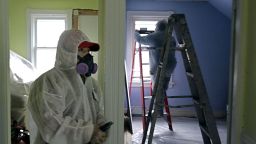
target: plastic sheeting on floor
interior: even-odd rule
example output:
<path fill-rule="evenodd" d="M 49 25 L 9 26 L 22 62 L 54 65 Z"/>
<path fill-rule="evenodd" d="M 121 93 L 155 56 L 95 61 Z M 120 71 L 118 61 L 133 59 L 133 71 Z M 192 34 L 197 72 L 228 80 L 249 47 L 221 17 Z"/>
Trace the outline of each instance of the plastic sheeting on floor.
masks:
<path fill-rule="evenodd" d="M 173 117 L 173 121 L 172 126 L 173 124 L 174 131 L 170 131 L 168 127 L 167 122 L 162 118 L 157 119 L 157 121 L 154 132 L 152 144 L 203 144 L 203 141 L 199 126 L 196 118 L 177 117 Z M 133 118 L 133 123 L 134 133 L 132 136 L 132 144 L 141 144 L 143 135 L 143 132 L 141 118 L 135 117 L 137 118 Z M 222 144 L 226 144 L 226 136 L 227 134 L 226 129 L 226 125 L 225 121 L 221 120 L 216 122 L 218 127 L 219 133 L 222 143 Z"/>

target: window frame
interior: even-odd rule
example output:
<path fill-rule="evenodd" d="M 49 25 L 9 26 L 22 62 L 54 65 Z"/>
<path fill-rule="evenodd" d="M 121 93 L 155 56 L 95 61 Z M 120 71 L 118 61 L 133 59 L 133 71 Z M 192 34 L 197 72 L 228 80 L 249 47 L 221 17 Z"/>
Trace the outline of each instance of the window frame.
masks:
<path fill-rule="evenodd" d="M 28 29 L 27 27 L 28 33 L 28 42 L 27 40 L 28 46 L 28 59 L 36 68 L 37 59 L 37 55 L 36 57 L 37 52 L 37 48 L 43 48 L 41 47 L 36 47 L 36 21 L 39 19 L 64 19 L 65 21 L 65 29 L 70 29 L 72 26 L 72 10 L 42 10 L 34 9 L 30 9 L 27 11 Z M 42 47 L 48 49 L 56 48 L 57 46 L 55 47 Z"/>
<path fill-rule="evenodd" d="M 126 47 L 127 51 L 126 52 L 126 58 L 129 57 L 130 57 L 132 61 L 133 54 L 132 50 L 133 50 L 135 40 L 134 36 L 135 26 L 135 21 L 158 21 L 162 19 L 167 19 L 170 15 L 174 13 L 174 11 L 127 11 L 127 40 Z M 126 70 L 131 70 L 127 73 L 129 80 L 129 84 L 131 80 L 131 72 L 130 72 L 132 69 L 132 63 L 129 64 L 131 65 L 126 66 L 129 68 Z M 142 83 L 138 82 L 134 82 L 133 80 L 132 85 L 132 87 L 140 87 Z M 173 81 L 173 77 L 172 76 L 169 84 L 169 88 L 171 88 L 175 85 Z M 144 82 L 144 87 L 150 87 L 150 82 Z"/>

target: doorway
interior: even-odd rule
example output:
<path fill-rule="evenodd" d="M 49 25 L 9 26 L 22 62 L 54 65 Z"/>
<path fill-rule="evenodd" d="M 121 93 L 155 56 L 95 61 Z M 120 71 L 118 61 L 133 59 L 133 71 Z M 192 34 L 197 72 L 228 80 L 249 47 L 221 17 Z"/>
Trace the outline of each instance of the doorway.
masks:
<path fill-rule="evenodd" d="M 145 17 L 136 15 L 135 12 L 129 12 L 128 10 L 127 15 L 127 22 L 128 20 L 127 27 L 127 40 L 126 55 L 125 59 L 127 61 L 125 62 L 130 61 L 133 56 L 131 50 L 132 50 L 134 38 L 133 37 L 133 33 L 135 29 L 134 27 L 136 27 L 135 20 L 136 22 L 135 18 L 142 19 L 145 21 L 153 17 L 153 19 L 155 15 L 151 16 L 147 16 Z M 177 118 L 175 119 L 177 123 L 182 123 L 182 121 L 185 125 L 187 123 L 189 124 L 185 127 L 179 127 L 184 130 L 189 127 L 195 127 L 197 126 L 196 122 L 198 122 L 194 119 L 192 119 L 192 117 L 196 116 L 192 114 L 192 115 L 188 113 L 179 114 L 184 116 L 185 115 L 189 114 L 190 115 L 185 117 L 187 118 Z M 226 121 L 225 119 L 218 122 L 220 129 L 221 133 L 220 133 L 223 143 L 227 142 Z M 194 141 L 194 143 L 198 143 L 202 142 L 202 139 L 200 139 L 201 135 L 201 133 L 199 127 L 197 127 L 197 132 L 193 131 L 189 132 L 194 134 L 197 133 L 197 135 L 193 135 L 192 137 L 186 136 L 185 135 L 183 136 L 188 138 L 188 139 L 184 139 L 184 143 L 186 141 L 188 142 L 190 137 L 191 138 L 190 140 Z M 140 114 L 143 112 L 138 112 L 139 110 L 137 109 L 141 109 L 141 106 L 138 105 L 139 108 L 131 106 L 132 112 L 134 114 Z M 131 101 L 133 101 L 132 99 L 136 99 L 134 101 L 138 102 L 140 98 L 137 98 L 139 94 L 135 95 L 133 95 L 131 94 Z M 138 129 L 139 125 L 141 126 L 141 122 L 140 118 L 138 118 L 136 124 L 137 122 L 136 126 L 132 126 Z M 137 141 L 135 139 L 135 142 L 138 142 L 138 140 L 142 140 L 141 139 L 141 131 L 140 134 L 138 134 L 135 136 L 137 140 Z M 132 19 L 132 16 L 129 17 L 129 13 L 130 15 L 134 14 L 135 15 Z M 167 13 L 167 17 L 169 17 L 171 13 Z M 144 14 L 148 14 L 151 12 L 144 12 Z M 165 123 L 161 122 L 164 124 L 160 126 L 163 127 L 164 127 Z M 142 14 L 143 14 L 143 12 L 137 12 Z M 178 62 L 180 66 L 182 63 Z M 182 85 L 184 84 L 180 83 L 178 84 Z M 128 23 L 130 22 L 128 21 L 134 21 L 132 22 Z M 131 64 L 130 66 L 130 71 L 131 69 Z M 159 131 L 158 133 L 160 135 L 161 135 Z M 128 75 L 130 74 L 128 71 Z M 165 130 L 167 129 L 169 128 L 165 128 Z M 139 128 L 140 130 L 141 128 L 141 127 Z M 166 143 L 168 142 L 166 141 L 165 141 Z M 129 63 L 128 66 L 129 68 Z M 135 119 L 136 119 L 136 118 L 132 118 Z"/>

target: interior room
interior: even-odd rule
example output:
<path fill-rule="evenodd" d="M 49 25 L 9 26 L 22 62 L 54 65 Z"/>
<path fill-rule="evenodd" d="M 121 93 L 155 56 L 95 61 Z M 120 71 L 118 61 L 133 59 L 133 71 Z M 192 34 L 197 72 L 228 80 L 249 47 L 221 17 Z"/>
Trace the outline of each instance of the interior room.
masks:
<path fill-rule="evenodd" d="M 155 22 L 163 18 L 167 19 L 172 13 L 181 13 L 185 15 L 187 23 L 199 63 L 208 94 L 211 106 L 218 125 L 222 143 L 227 143 L 227 114 L 230 71 L 231 33 L 231 21 L 232 1 L 216 1 L 212 0 L 206 1 L 178 1 L 160 0 L 144 1 L 126 0 L 127 22 L 127 43 L 126 52 L 127 74 L 130 81 L 130 96 L 131 112 L 133 116 L 133 123 L 136 130 L 133 135 L 133 141 L 139 143 L 139 137 L 142 137 L 143 113 L 143 104 L 142 95 L 150 95 L 150 84 L 146 82 L 150 80 L 149 69 L 143 63 L 144 89 L 140 81 L 140 74 L 138 52 L 135 55 L 134 66 L 132 66 L 134 40 L 134 30 L 139 28 L 137 23 L 142 21 Z M 164 139 L 159 135 L 165 135 L 168 131 L 168 124 L 160 118 L 159 127 L 156 126 L 154 136 L 160 139 L 154 143 L 203 143 L 199 129 L 197 132 L 188 130 L 192 128 L 187 125 L 192 120 L 192 125 L 196 121 L 194 107 L 191 108 L 170 108 L 173 126 L 173 133 L 169 132 L 169 135 L 180 135 L 180 137 L 175 136 Z M 172 75 L 167 92 L 167 96 L 179 96 L 190 95 L 190 89 L 186 77 L 181 53 L 177 52 L 176 51 L 177 65 Z M 174 106 L 188 104 L 192 103 L 191 99 L 187 98 L 181 99 L 169 98 L 168 100 L 169 104 Z M 148 63 L 148 53 L 143 52 L 146 54 L 142 54 L 142 62 Z M 149 100 L 144 99 L 146 110 L 148 112 Z M 186 130 L 188 135 L 182 135 Z M 165 139 L 176 139 L 173 141 L 169 141 Z M 144 28 L 151 24 L 145 24 L 143 28 Z M 163 134 L 156 129 L 160 130 L 163 129 Z M 148 30 L 155 30 L 152 28 L 148 27 Z M 145 94 L 142 94 L 141 89 L 143 89 Z M 183 127 L 178 125 L 183 122 Z M 196 133 L 200 135 L 191 135 Z M 133 68 L 133 73 L 131 72 Z"/>
<path fill-rule="evenodd" d="M 131 78 L 134 38 L 135 29 L 145 28 L 149 24 L 148 30 L 154 30 L 156 22 L 161 19 L 166 19 L 172 14 L 184 14 L 196 53 L 212 109 L 216 120 L 221 143 L 234 144 L 256 144 L 256 127 L 255 123 L 256 117 L 253 113 L 255 108 L 255 65 L 251 65 L 255 60 L 255 36 L 256 32 L 254 24 L 256 20 L 255 13 L 255 1 L 231 0 L 112 0 L 105 1 L 85 0 L 75 0 L 71 1 L 61 0 L 29 0 L 25 1 L 15 0 L 0 0 L 0 73 L 0 127 L 1 131 L 0 138 L 0 144 L 11 144 L 12 106 L 13 101 L 11 96 L 19 87 L 9 76 L 15 76 L 15 80 L 23 80 L 18 75 L 23 75 L 25 79 L 31 82 L 39 75 L 53 66 L 56 47 L 56 38 L 64 29 L 79 28 L 86 32 L 92 41 L 98 42 L 102 49 L 93 55 L 100 69 L 94 77 L 98 80 L 104 96 L 104 106 L 105 117 L 114 123 L 109 132 L 108 138 L 105 143 L 113 144 L 130 143 L 139 144 L 143 136 L 142 112 L 142 105 L 139 80 L 131 82 Z M 184 144 L 203 143 L 194 108 L 169 108 L 172 120 L 173 131 L 169 130 L 167 121 L 158 117 L 152 143 L 167 143 Z M 172 75 L 167 92 L 169 96 L 184 96 L 191 95 L 185 72 L 181 54 L 178 51 L 175 55 L 177 59 L 177 65 Z M 124 115 L 130 110 L 133 134 L 124 135 Z M 191 99 L 168 99 L 169 105 L 182 105 L 192 103 Z M 148 82 L 145 86 L 145 95 L 150 95 L 150 80 L 149 73 L 146 73 Z M 13 65 L 11 57 L 15 57 L 20 60 Z M 34 73 L 34 69 L 40 69 L 36 76 L 28 73 Z M 46 33 L 51 33 L 41 38 L 39 34 Z M 127 97 L 129 95 L 130 109 L 127 104 Z M 57 27 L 47 26 L 49 22 Z M 22 71 L 25 66 L 28 71 Z M 22 84 L 23 89 L 28 86 Z M 146 21 L 145 25 L 139 25 Z M 19 73 L 12 75 L 14 71 Z M 82 18 L 85 22 L 81 22 Z"/>

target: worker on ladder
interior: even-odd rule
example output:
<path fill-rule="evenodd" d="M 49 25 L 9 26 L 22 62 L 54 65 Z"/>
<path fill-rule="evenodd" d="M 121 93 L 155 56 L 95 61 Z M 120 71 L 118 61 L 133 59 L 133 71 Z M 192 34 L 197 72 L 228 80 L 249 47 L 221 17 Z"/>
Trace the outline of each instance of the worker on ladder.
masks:
<path fill-rule="evenodd" d="M 160 57 L 161 51 L 163 48 L 165 37 L 165 31 L 168 26 L 166 25 L 168 24 L 166 20 L 164 18 L 156 23 L 156 27 L 154 32 L 147 34 L 149 35 L 141 36 L 138 31 L 135 31 L 135 39 L 138 43 L 146 45 L 148 45 L 149 53 L 149 59 L 150 71 L 151 79 L 154 86 L 154 81 L 156 80 L 157 68 L 159 64 Z M 170 51 L 169 53 L 167 67 L 165 76 L 165 80 L 163 82 L 165 93 L 168 88 L 169 82 L 172 74 L 175 68 L 177 63 L 175 55 L 175 51 Z M 171 38 L 170 48 L 175 46 L 176 44 L 174 37 Z M 158 113 L 158 114 L 163 115 L 163 109 L 161 109 Z"/>

